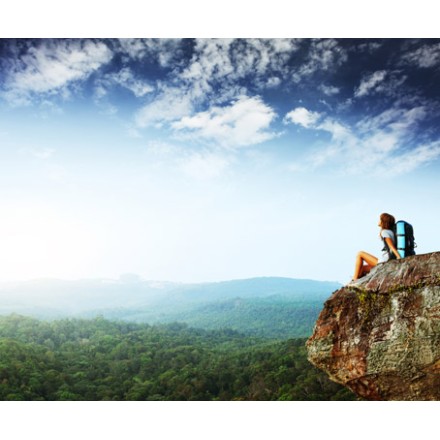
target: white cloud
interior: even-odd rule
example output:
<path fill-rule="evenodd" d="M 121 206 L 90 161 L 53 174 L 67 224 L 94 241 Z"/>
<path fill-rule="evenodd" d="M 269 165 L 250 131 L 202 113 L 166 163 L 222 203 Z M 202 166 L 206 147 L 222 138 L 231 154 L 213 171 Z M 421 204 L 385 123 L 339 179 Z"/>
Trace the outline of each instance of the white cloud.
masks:
<path fill-rule="evenodd" d="M 298 107 L 286 114 L 284 121 L 285 123 L 289 123 L 289 122 L 303 126 L 303 127 L 308 128 L 316 126 L 317 121 L 321 118 L 320 114 L 316 112 L 310 111 L 303 107 Z"/>
<path fill-rule="evenodd" d="M 218 128 L 218 134 L 214 125 L 221 125 L 220 110 L 225 103 L 247 94 L 247 88 L 237 81 L 250 75 L 261 79 L 253 82 L 262 87 L 272 88 L 279 85 L 285 72 L 285 61 L 300 46 L 296 40 L 284 39 L 263 40 L 257 39 L 198 39 L 194 41 L 193 55 L 189 63 L 183 68 L 178 67 L 171 73 L 169 85 L 158 85 L 161 89 L 151 101 L 136 113 L 135 122 L 138 127 L 159 126 L 172 123 L 173 128 L 180 131 L 186 129 L 195 133 L 196 127 L 184 127 L 184 122 L 194 124 L 196 119 L 209 118 L 209 127 L 197 129 L 199 135 L 205 138 L 220 140 L 221 136 L 236 145 L 250 144 L 263 141 L 273 136 L 267 132 L 259 129 L 254 132 L 249 128 L 251 135 L 248 141 L 239 138 L 239 132 L 245 133 L 245 120 L 254 119 L 252 125 L 258 126 L 268 119 L 273 120 L 270 112 L 261 112 L 261 108 L 252 110 L 248 116 L 242 115 L 239 121 Z M 122 42 L 127 47 L 131 47 L 132 54 L 137 56 L 147 50 L 144 43 L 127 41 Z M 197 106 L 205 104 L 208 98 L 213 109 L 205 114 L 193 114 L 194 110 Z M 239 98 L 234 111 L 245 106 L 244 101 Z M 225 127 L 227 134 L 221 132 Z"/>
<path fill-rule="evenodd" d="M 291 39 L 247 39 L 245 40 L 236 40 L 236 42 L 231 48 L 231 57 L 234 63 L 235 68 L 235 77 L 240 78 L 250 74 L 262 77 L 270 73 L 274 74 L 281 78 L 287 75 L 289 71 L 287 68 L 286 63 L 293 53 L 297 52 L 301 44 L 301 40 Z"/>
<path fill-rule="evenodd" d="M 131 38 L 123 38 L 119 39 L 120 51 L 125 54 L 130 58 L 135 59 L 141 59 L 145 57 L 147 53 L 147 47 L 145 39 Z"/>
<path fill-rule="evenodd" d="M 347 52 L 343 47 L 339 46 L 336 40 L 330 39 L 323 40 L 313 40 L 309 49 L 308 56 L 306 62 L 294 73 L 292 77 L 295 82 L 300 82 L 303 78 L 308 77 L 314 74 L 318 71 L 331 71 L 340 66 L 347 61 L 348 57 Z"/>
<path fill-rule="evenodd" d="M 358 98 L 377 93 L 381 93 L 381 94 L 399 99 L 405 98 L 405 94 L 401 86 L 407 81 L 407 75 L 403 74 L 403 72 L 398 70 L 384 71 L 386 70 L 380 70 L 364 76 L 361 80 L 359 85 L 354 92 L 354 98 Z"/>
<path fill-rule="evenodd" d="M 252 77 L 252 88 L 257 89 L 278 87 L 289 74 L 286 62 L 300 46 L 300 41 L 292 39 L 196 39 L 193 43 L 191 59 L 186 63 L 175 63 L 175 67 L 169 74 L 167 85 L 158 84 L 159 91 L 153 99 L 135 114 L 135 122 L 138 127 L 163 126 L 177 121 L 184 117 L 202 117 L 193 113 L 197 107 L 206 106 L 207 101 L 213 107 L 222 106 L 240 96 L 250 95 L 248 88 L 249 81 L 240 81 Z M 175 53 L 182 50 L 182 42 L 157 43 L 161 40 L 121 40 L 121 47 L 132 57 L 158 56 L 155 47 L 160 48 L 159 44 L 171 44 L 170 48 L 162 47 L 163 51 Z M 204 134 L 210 130 L 203 130 Z"/>
<path fill-rule="evenodd" d="M 211 80 L 222 78 L 234 72 L 234 67 L 229 54 L 230 48 L 234 40 L 232 39 L 197 39 L 195 45 L 193 59 L 188 67 L 184 70 L 180 76 L 181 79 L 188 80 L 192 82 L 196 80 L 203 83 L 203 89 L 209 89 L 207 83 Z"/>
<path fill-rule="evenodd" d="M 377 71 L 369 75 L 364 76 L 361 81 L 360 86 L 355 90 L 354 97 L 360 97 L 368 95 L 372 91 L 378 88 L 379 85 L 383 82 L 387 75 L 387 72 L 383 70 Z"/>
<path fill-rule="evenodd" d="M 420 68 L 427 68 L 434 67 L 440 65 L 440 43 L 435 44 L 431 45 L 426 44 L 415 50 L 408 53 L 403 56 L 403 61 L 414 65 Z"/>
<path fill-rule="evenodd" d="M 266 82 L 266 87 L 271 88 L 277 87 L 277 86 L 281 84 L 281 79 L 278 77 L 275 76 L 268 78 Z"/>
<path fill-rule="evenodd" d="M 112 82 L 120 85 L 126 88 L 132 92 L 136 97 L 141 97 L 153 91 L 154 91 L 154 87 L 147 82 L 135 77 L 135 76 L 129 67 L 125 67 L 119 71 L 119 72 L 107 75 L 105 78 Z"/>
<path fill-rule="evenodd" d="M 95 102 L 102 110 L 105 114 L 112 115 L 117 113 L 118 109 L 111 101 L 111 91 L 116 85 L 131 91 L 136 98 L 141 98 L 155 90 L 155 88 L 147 81 L 141 79 L 133 73 L 133 71 L 128 67 L 124 67 L 117 72 L 106 74 L 96 80 L 94 87 L 94 96 Z M 130 132 L 136 136 L 140 135 L 135 132 L 135 128 L 131 127 Z"/>
<path fill-rule="evenodd" d="M 164 87 L 157 97 L 138 111 L 135 116 L 135 123 L 140 128 L 151 126 L 162 126 L 166 123 L 169 123 L 192 113 L 193 109 L 193 99 L 184 89 L 175 87 Z"/>
<path fill-rule="evenodd" d="M 203 139 L 212 141 L 224 147 L 231 148 L 246 146 L 260 143 L 272 138 L 277 135 L 269 130 L 270 123 L 275 119 L 276 115 L 273 109 L 265 104 L 259 97 L 250 97 L 244 96 L 239 98 L 229 106 L 219 107 L 213 107 L 207 111 L 198 113 L 193 116 L 186 116 L 172 124 L 172 128 L 193 138 Z"/>
<path fill-rule="evenodd" d="M 363 119 L 356 124 L 357 129 L 362 133 L 366 133 L 381 130 L 385 130 L 397 132 L 402 135 L 406 133 L 407 130 L 424 119 L 427 113 L 427 109 L 423 106 L 418 106 L 410 109 L 395 107 L 390 108 L 375 116 L 371 117 L 367 117 Z"/>
<path fill-rule="evenodd" d="M 351 132 L 349 128 L 343 124 L 331 118 L 326 118 L 323 122 L 315 126 L 317 129 L 329 132 L 332 136 L 332 139 L 341 142 L 349 143 L 353 141 Z"/>
<path fill-rule="evenodd" d="M 26 52 L 21 57 L 11 60 L 5 75 L 5 90 L 4 97 L 12 103 L 21 104 L 30 103 L 35 94 L 48 94 L 56 92 L 68 96 L 69 92 L 66 87 L 75 82 L 85 79 L 104 64 L 109 62 L 113 55 L 110 49 L 104 43 L 91 40 L 43 40 L 40 44 L 28 47 Z"/>
<path fill-rule="evenodd" d="M 380 48 L 381 48 L 383 44 L 378 42 L 368 42 L 364 43 L 361 43 L 354 47 L 357 52 L 362 52 L 364 51 L 370 54 L 374 53 L 376 51 Z"/>
<path fill-rule="evenodd" d="M 343 124 L 329 117 L 326 117 L 321 113 L 310 111 L 303 107 L 298 107 L 286 114 L 284 118 L 284 123 L 292 123 L 297 124 L 305 128 L 325 131 L 331 134 L 332 141 L 342 143 L 342 142 L 348 145 L 353 143 L 353 137 L 349 128 Z M 317 162 L 322 163 L 321 158 Z"/>
<path fill-rule="evenodd" d="M 196 39 L 192 58 L 187 66 L 179 72 L 176 71 L 175 79 L 182 82 L 188 93 L 195 99 L 205 99 L 209 94 L 214 94 L 217 102 L 221 103 L 231 99 L 231 90 L 235 90 L 237 94 L 249 94 L 249 90 L 243 89 L 243 84 L 238 84 L 240 80 L 250 77 L 254 78 L 251 86 L 257 89 L 272 88 L 278 86 L 289 73 L 287 62 L 294 52 L 298 50 L 301 44 L 298 40 L 290 39 Z"/>
<path fill-rule="evenodd" d="M 322 84 L 319 87 L 320 90 L 327 96 L 332 96 L 337 94 L 341 91 L 340 90 L 338 87 L 333 86 L 329 86 Z"/>
<path fill-rule="evenodd" d="M 297 113 L 296 122 L 310 129 L 326 131 L 331 134 L 331 139 L 325 147 L 320 147 L 311 152 L 307 153 L 302 164 L 295 163 L 290 166 L 291 171 L 316 169 L 330 164 L 344 173 L 351 174 L 370 174 L 376 176 L 393 176 L 411 171 L 424 164 L 440 158 L 440 142 L 435 142 L 420 144 L 412 137 L 412 131 L 427 116 L 427 109 L 422 106 L 407 109 L 394 107 L 374 117 L 366 118 L 351 128 L 332 118 L 327 117 L 320 122 L 317 117 L 308 117 L 311 112 L 303 108 Z"/>
<path fill-rule="evenodd" d="M 124 38 L 118 40 L 119 44 L 119 50 L 130 59 L 139 60 L 151 58 L 157 61 L 161 67 L 168 67 L 172 66 L 174 62 L 182 56 L 182 46 L 185 41 L 181 39 L 161 38 L 148 39 L 138 38 Z"/>
<path fill-rule="evenodd" d="M 389 172 L 393 175 L 398 175 L 410 172 L 417 168 L 440 158 L 440 141 L 436 141 L 418 146 L 396 157 L 391 158 L 386 165 L 383 170 L 384 173 Z"/>
<path fill-rule="evenodd" d="M 294 52 L 300 48 L 300 41 L 292 39 L 197 39 L 193 59 L 191 64 L 185 72 L 183 72 L 182 77 L 187 77 L 201 76 L 206 79 L 234 79 L 243 78 L 250 74 L 254 76 L 264 76 L 269 73 L 280 76 L 288 72 L 286 68 L 286 62 Z"/>

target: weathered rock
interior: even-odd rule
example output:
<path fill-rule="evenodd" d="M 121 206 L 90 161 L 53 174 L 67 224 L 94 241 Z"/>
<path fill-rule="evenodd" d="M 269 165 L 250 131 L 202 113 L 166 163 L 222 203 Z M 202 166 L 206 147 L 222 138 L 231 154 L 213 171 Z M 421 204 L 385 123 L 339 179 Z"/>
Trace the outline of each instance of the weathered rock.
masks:
<path fill-rule="evenodd" d="M 440 400 L 440 252 L 419 255 L 378 265 L 373 271 L 353 285 L 344 287 L 333 293 L 326 303 L 315 325 L 314 333 L 307 342 L 308 357 L 310 362 L 327 373 L 331 380 L 344 385 L 363 398 L 371 400 Z"/>

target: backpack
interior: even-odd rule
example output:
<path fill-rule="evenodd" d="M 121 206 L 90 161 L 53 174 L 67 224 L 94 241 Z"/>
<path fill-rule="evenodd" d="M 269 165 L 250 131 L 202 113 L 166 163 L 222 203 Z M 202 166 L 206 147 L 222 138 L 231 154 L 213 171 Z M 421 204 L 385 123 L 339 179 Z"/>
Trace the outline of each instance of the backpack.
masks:
<path fill-rule="evenodd" d="M 417 253 L 413 250 L 417 246 L 414 241 L 414 231 L 412 226 L 407 222 L 403 220 L 399 220 L 394 227 L 394 231 L 396 235 L 396 247 L 399 253 L 401 258 L 404 258 Z"/>
<path fill-rule="evenodd" d="M 414 240 L 414 233 L 412 225 L 405 221 L 401 220 L 398 220 L 395 225 L 394 230 L 396 238 L 396 247 L 402 259 L 407 256 L 415 255 L 415 250 L 413 249 L 417 246 Z"/>
<path fill-rule="evenodd" d="M 416 254 L 414 248 L 417 246 L 414 240 L 414 234 L 412 225 L 405 221 L 400 220 L 395 223 L 393 229 L 396 239 L 396 247 L 401 257 L 402 258 Z M 388 251 L 391 260 L 396 258 L 393 252 L 389 248 L 385 240 L 384 241 L 384 251 Z"/>

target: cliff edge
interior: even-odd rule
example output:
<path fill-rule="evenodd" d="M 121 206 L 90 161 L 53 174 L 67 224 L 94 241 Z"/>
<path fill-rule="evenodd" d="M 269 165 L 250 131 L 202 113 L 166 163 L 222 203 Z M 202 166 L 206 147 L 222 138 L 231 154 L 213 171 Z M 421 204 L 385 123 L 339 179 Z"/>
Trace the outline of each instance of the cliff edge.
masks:
<path fill-rule="evenodd" d="M 377 266 L 368 275 L 349 286 L 344 287 L 333 293 L 326 303 L 316 322 L 313 334 L 307 342 L 308 358 L 310 362 L 327 373 L 330 379 L 349 388 L 360 397 L 370 400 L 440 400 L 440 251 L 388 262 Z"/>

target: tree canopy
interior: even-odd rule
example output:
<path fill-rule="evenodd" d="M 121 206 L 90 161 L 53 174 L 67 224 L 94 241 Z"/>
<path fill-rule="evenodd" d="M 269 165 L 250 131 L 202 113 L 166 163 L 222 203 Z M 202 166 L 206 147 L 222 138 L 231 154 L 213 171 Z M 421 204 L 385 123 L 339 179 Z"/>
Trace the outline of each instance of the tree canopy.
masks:
<path fill-rule="evenodd" d="M 192 328 L 186 324 L 176 323 L 153 325 L 111 321 L 98 317 L 94 319 L 67 319 L 49 322 L 15 315 L 0 318 L 0 399 L 5 400 L 352 400 L 356 397 L 345 389 L 329 381 L 323 373 L 313 367 L 306 359 L 305 339 L 278 341 L 244 335 L 234 330 L 226 329 L 212 331 Z"/>

